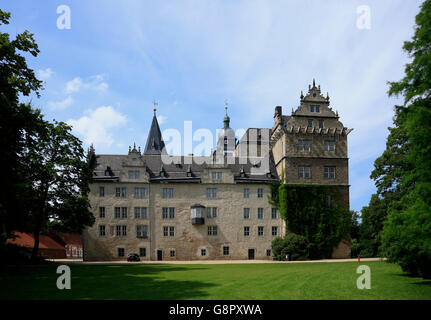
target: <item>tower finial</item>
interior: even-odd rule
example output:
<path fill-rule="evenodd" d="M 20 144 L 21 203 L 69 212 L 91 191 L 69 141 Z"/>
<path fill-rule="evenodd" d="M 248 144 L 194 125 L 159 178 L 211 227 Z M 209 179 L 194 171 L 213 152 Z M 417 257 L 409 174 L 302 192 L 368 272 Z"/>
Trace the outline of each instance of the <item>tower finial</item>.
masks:
<path fill-rule="evenodd" d="M 313 87 L 315 87 L 315 79 L 313 77 Z"/>
<path fill-rule="evenodd" d="M 153 107 L 154 115 L 156 115 L 156 111 L 158 106 L 158 102 L 155 100 L 153 101 L 154 109 Z"/>
<path fill-rule="evenodd" d="M 228 102 L 227 98 L 226 100 L 225 98 L 225 104 L 226 116 L 227 116 Z"/>

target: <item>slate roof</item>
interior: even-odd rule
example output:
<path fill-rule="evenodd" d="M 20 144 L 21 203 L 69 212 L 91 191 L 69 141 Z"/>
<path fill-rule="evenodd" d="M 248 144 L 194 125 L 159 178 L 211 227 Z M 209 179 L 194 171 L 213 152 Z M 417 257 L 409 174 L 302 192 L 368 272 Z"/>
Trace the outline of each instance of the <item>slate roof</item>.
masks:
<path fill-rule="evenodd" d="M 144 152 L 145 155 L 159 155 L 163 153 L 165 145 L 162 136 L 158 122 L 156 116 L 156 114 L 154 114 L 152 121 Z"/>
<path fill-rule="evenodd" d="M 200 163 L 210 158 L 194 157 L 191 164 L 187 164 L 191 157 L 180 156 L 180 164 L 164 164 L 160 155 L 144 155 L 139 156 L 144 162 L 145 169 L 150 178 L 150 182 L 157 183 L 157 182 L 174 183 L 200 183 L 203 171 L 207 168 L 217 168 L 218 164 L 214 166 L 209 163 Z M 118 182 L 121 170 L 123 169 L 123 164 L 129 159 L 129 155 L 95 155 L 95 165 L 93 169 L 93 180 L 99 182 L 103 181 L 110 182 Z M 279 181 L 277 175 L 273 158 L 270 152 L 269 166 L 270 172 L 257 175 L 251 175 L 251 170 L 254 165 L 250 162 L 244 164 L 240 163 L 240 158 L 235 157 L 235 163 L 225 165 L 219 168 L 229 168 L 233 172 L 236 183 L 265 183 Z M 104 175 L 108 166 L 111 170 L 111 175 Z M 241 172 L 245 173 L 241 176 Z M 163 175 L 161 172 L 163 168 Z"/>
<path fill-rule="evenodd" d="M 128 164 L 131 157 L 139 161 L 145 169 L 149 176 L 149 181 L 155 183 L 201 183 L 201 178 L 203 171 L 207 168 L 227 168 L 231 169 L 236 183 L 266 183 L 279 181 L 271 151 L 269 155 L 269 171 L 261 174 L 251 174 L 252 167 L 257 167 L 248 160 L 244 165 L 242 159 L 235 157 L 233 164 L 214 164 L 214 156 L 206 157 L 178 156 L 179 164 L 172 163 L 168 164 L 163 163 L 162 159 L 162 155 L 167 155 L 164 143 L 155 113 L 153 119 L 143 155 L 134 146 L 132 151 L 129 147 L 129 155 L 97 155 L 93 147 L 89 149 L 88 162 L 93 171 L 93 180 L 96 182 L 120 182 L 119 177 L 124 165 Z M 248 135 L 249 129 L 242 139 L 248 140 Z M 271 129 L 255 128 L 261 131 Z"/>

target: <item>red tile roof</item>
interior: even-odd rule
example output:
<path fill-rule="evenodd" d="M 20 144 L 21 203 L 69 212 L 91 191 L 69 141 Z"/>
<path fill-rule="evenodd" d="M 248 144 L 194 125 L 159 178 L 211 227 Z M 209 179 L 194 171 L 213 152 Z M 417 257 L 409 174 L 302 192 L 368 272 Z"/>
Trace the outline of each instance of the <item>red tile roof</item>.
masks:
<path fill-rule="evenodd" d="M 64 233 L 59 233 L 58 235 L 63 241 L 66 245 L 70 245 L 80 247 L 82 247 L 82 238 L 80 234 Z"/>
<path fill-rule="evenodd" d="M 13 244 L 14 244 L 25 247 L 33 248 L 34 246 L 34 238 L 32 234 L 19 232 L 14 232 L 14 235 L 18 237 L 14 239 L 8 239 L 7 242 Z M 40 235 L 39 238 L 39 248 L 42 249 L 60 249 L 64 251 L 65 247 L 48 236 Z"/>

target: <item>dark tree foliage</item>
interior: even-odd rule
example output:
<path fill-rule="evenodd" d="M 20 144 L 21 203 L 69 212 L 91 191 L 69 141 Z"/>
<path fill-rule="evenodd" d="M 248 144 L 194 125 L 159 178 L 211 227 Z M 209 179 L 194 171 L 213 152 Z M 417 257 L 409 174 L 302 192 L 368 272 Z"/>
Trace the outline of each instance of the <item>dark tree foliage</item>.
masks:
<path fill-rule="evenodd" d="M 285 260 L 287 255 L 287 260 L 295 261 L 298 260 L 305 260 L 309 259 L 309 244 L 306 238 L 303 236 L 292 233 L 290 233 L 284 237 L 279 237 L 275 238 L 272 242 L 272 249 L 273 255 L 278 261 Z"/>
<path fill-rule="evenodd" d="M 362 208 L 362 222 L 359 229 L 359 254 L 363 257 L 375 257 L 379 255 L 379 248 L 381 244 L 381 235 L 383 228 L 384 221 L 386 220 L 388 209 L 388 200 L 380 198 L 377 194 L 373 194 L 371 199 L 369 205 Z"/>
<path fill-rule="evenodd" d="M 39 110 L 32 109 L 29 104 L 19 103 L 19 95 L 27 96 L 34 92 L 37 96 L 42 88 L 41 82 L 35 76 L 34 72 L 27 65 L 24 55 L 27 53 L 35 57 L 40 53 L 31 33 L 25 31 L 12 40 L 7 33 L 0 32 L 0 149 L 2 153 L 0 159 L 0 165 L 2 176 L 2 182 L 0 186 L 0 251 L 13 230 L 23 225 L 26 220 L 27 207 L 28 201 L 23 201 L 31 196 L 31 184 L 26 180 L 24 164 L 20 156 L 26 148 L 26 139 L 36 133 L 41 127 L 41 121 L 42 117 Z M 0 11 L 0 26 L 9 23 L 10 13 Z"/>
<path fill-rule="evenodd" d="M 392 201 L 389 205 L 387 220 L 384 224 L 382 235 L 382 251 L 389 261 L 399 263 L 403 270 L 427 278 L 431 278 L 431 142 L 431 0 L 425 0 L 421 6 L 421 10 L 416 17 L 415 33 L 411 41 L 405 41 L 403 48 L 410 56 L 411 62 L 406 65 L 404 78 L 397 82 L 389 82 L 390 87 L 389 95 L 402 95 L 404 99 L 404 106 L 396 108 L 396 112 L 394 122 L 396 126 L 394 130 L 399 134 L 390 134 L 389 145 L 382 156 L 376 160 L 376 169 L 372 176 L 376 181 L 380 194 L 387 200 Z"/>
<path fill-rule="evenodd" d="M 2 179 L 0 186 L 0 219 L 1 231 L 0 244 L 3 248 L 7 238 L 11 237 L 12 231 L 33 232 L 35 243 L 32 255 L 33 260 L 37 257 L 39 242 L 39 234 L 47 230 L 48 226 L 53 226 L 64 231 L 80 232 L 84 226 L 92 225 L 94 221 L 87 196 L 92 174 L 86 161 L 81 141 L 71 134 L 71 127 L 61 122 L 50 123 L 44 120 L 39 109 L 32 109 L 30 104 L 19 103 L 19 95 L 27 96 L 34 92 L 39 97 L 38 90 L 42 89 L 41 82 L 36 79 L 33 70 L 29 69 L 21 53 L 29 53 L 36 57 L 39 51 L 32 34 L 26 31 L 11 41 L 7 33 L 0 33 L 0 140 Z M 0 11 L 0 25 L 8 23 L 11 14 Z"/>
<path fill-rule="evenodd" d="M 342 239 L 348 237 L 351 224 L 351 213 L 340 205 L 338 193 L 334 191 L 333 187 L 321 185 L 294 185 L 280 184 L 278 188 L 278 205 L 281 216 L 286 222 L 287 229 L 291 232 L 305 237 L 309 244 L 309 255 L 311 259 L 330 258 L 334 249 Z M 334 202 L 329 204 L 326 196 L 331 196 Z M 276 197 L 271 200 L 275 201 Z"/>

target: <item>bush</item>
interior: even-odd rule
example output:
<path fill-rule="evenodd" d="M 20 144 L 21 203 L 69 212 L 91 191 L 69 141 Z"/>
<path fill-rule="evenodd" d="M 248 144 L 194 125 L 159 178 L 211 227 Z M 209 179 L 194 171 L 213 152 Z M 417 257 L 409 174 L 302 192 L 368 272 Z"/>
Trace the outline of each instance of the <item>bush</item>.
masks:
<path fill-rule="evenodd" d="M 295 261 L 296 260 L 305 260 L 309 259 L 309 244 L 306 238 L 303 236 L 291 233 L 282 238 L 280 237 L 275 238 L 272 242 L 272 249 L 274 257 L 278 260 L 284 260 L 287 254 L 289 260 Z"/>

